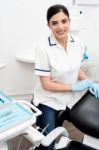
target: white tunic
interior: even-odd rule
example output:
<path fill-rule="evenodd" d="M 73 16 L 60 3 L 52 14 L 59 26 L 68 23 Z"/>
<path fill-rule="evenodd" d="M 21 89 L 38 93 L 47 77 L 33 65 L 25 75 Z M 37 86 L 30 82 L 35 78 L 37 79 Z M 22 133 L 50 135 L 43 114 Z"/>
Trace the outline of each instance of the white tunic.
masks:
<path fill-rule="evenodd" d="M 78 75 L 81 63 L 83 50 L 80 41 L 76 38 L 70 35 L 68 35 L 67 48 L 65 52 L 65 49 L 58 43 L 53 34 L 51 34 L 51 36 L 47 39 L 38 47 L 36 51 L 35 64 L 35 75 L 37 75 L 38 77 L 37 81 L 35 85 L 34 92 L 34 98 L 33 102 L 37 107 L 39 103 L 43 104 L 55 109 L 56 110 L 64 110 L 69 102 L 72 101 L 73 101 L 75 93 L 73 92 L 57 92 L 47 91 L 43 89 L 40 81 L 39 76 L 46 76 L 51 76 L 51 79 L 54 81 L 65 84 L 72 84 L 77 81 L 78 77 Z"/>

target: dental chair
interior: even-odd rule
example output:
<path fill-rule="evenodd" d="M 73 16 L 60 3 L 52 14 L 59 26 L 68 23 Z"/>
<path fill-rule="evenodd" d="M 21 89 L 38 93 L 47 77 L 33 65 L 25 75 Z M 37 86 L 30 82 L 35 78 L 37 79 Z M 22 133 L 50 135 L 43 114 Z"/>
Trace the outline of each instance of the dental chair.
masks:
<path fill-rule="evenodd" d="M 46 147 L 50 145 L 60 134 L 61 136 L 61 137 L 59 141 L 56 145 L 54 149 L 59 150 L 99 150 L 99 99 L 95 98 L 90 92 L 88 92 L 71 108 L 70 112 L 68 111 L 67 110 L 68 115 L 67 117 L 69 121 L 71 121 L 74 126 L 84 133 L 84 137 L 82 143 L 81 143 L 77 141 L 72 141 L 69 137 L 69 135 L 66 129 L 62 127 L 58 127 L 55 129 L 50 133 L 42 139 L 40 144 L 41 144 Z M 59 120 L 61 120 L 60 117 Z"/>
<path fill-rule="evenodd" d="M 89 93 L 91 92 L 87 92 L 81 99 L 78 103 L 77 102 L 71 110 L 71 118 L 73 125 L 76 125 L 74 126 L 78 128 L 78 129 L 84 133 L 83 145 L 82 143 L 82 145 L 76 144 L 76 146 L 75 146 L 77 150 L 79 149 L 83 150 L 84 149 L 92 150 L 97 149 L 99 150 L 99 99 L 95 98 L 94 96 Z M 83 148 L 78 148 L 81 147 Z M 71 149 L 73 150 L 73 148 Z"/>
<path fill-rule="evenodd" d="M 44 133 L 37 130 L 39 129 L 32 126 L 36 123 L 36 119 L 38 115 L 41 115 L 41 112 L 34 106 L 29 103 L 30 102 L 22 101 L 17 102 L 15 101 L 11 101 L 7 96 L 0 92 L 1 103 L 0 108 L 0 117 L 1 115 L 0 122 L 0 148 L 3 150 L 8 150 L 7 141 L 8 140 L 20 134 L 23 134 L 27 139 L 33 143 L 33 146 L 28 150 L 32 150 L 36 148 L 34 147 L 39 147 L 40 144 L 46 147 L 50 145 L 55 139 L 61 135 L 59 142 L 55 145 L 55 149 L 60 150 L 99 150 L 99 99 L 97 99 L 92 95 L 88 92 L 71 108 L 69 116 L 71 121 L 75 127 L 76 127 L 81 131 L 84 133 L 84 138 L 82 143 L 69 139 L 69 135 L 67 131 L 64 127 L 58 127 L 48 134 L 49 135 L 44 136 L 43 134 Z M 13 121 L 10 115 L 12 115 L 14 112 L 14 119 L 16 119 L 16 121 L 12 122 L 14 123 L 8 122 L 9 126 L 5 128 L 2 126 L 2 120 L 1 118 L 5 116 L 9 117 L 10 121 Z M 20 109 L 20 114 L 23 112 L 27 114 L 27 115 L 23 116 L 24 121 L 18 120 L 21 121 L 17 123 L 17 118 L 15 118 L 16 111 L 17 113 Z M 15 110 L 13 109 L 12 104 L 17 105 L 18 107 L 18 111 L 17 110 L 17 106 L 16 109 Z M 11 105 L 11 109 L 10 112 L 4 108 L 10 108 Z M 31 111 L 27 108 L 29 108 L 33 109 L 33 113 L 31 115 Z M 25 118 L 24 120 L 25 116 L 27 117 L 26 120 Z M 3 106 L 4 102 L 6 104 Z M 5 120 L 7 119 L 3 120 L 3 121 L 7 121 Z M 17 116 L 18 118 L 18 113 Z"/>
<path fill-rule="evenodd" d="M 77 128 L 84 133 L 84 134 L 83 142 L 82 143 L 75 141 L 73 141 L 67 137 L 62 136 L 59 142 L 59 144 L 56 148 L 56 149 L 61 150 L 99 150 L 99 99 L 97 99 L 89 92 L 87 92 L 75 105 L 71 108 L 69 116 L 70 117 L 69 120 L 71 120 L 72 124 Z M 42 144 L 48 146 L 48 141 L 50 139 L 49 137 L 42 141 Z M 62 137 L 65 140 L 61 141 Z M 49 142 L 50 144 L 52 141 Z M 66 143 L 66 145 L 63 144 Z"/>

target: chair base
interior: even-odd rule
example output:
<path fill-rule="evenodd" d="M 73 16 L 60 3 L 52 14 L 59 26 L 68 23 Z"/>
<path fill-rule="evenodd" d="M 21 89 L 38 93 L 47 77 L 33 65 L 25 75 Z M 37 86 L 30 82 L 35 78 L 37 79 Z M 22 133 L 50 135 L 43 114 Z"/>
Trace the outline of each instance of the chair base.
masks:
<path fill-rule="evenodd" d="M 69 143 L 68 144 L 66 147 L 67 148 L 57 149 L 60 150 L 97 150 L 99 149 L 95 149 L 91 147 L 84 144 L 80 143 L 76 141 L 72 141 Z"/>

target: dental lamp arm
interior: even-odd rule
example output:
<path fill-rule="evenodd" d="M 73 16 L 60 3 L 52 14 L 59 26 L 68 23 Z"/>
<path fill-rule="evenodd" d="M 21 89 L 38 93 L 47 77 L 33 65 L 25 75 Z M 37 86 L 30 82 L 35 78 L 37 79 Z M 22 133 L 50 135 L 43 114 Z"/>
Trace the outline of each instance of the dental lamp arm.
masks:
<path fill-rule="evenodd" d="M 46 136 L 44 137 L 41 143 L 42 145 L 47 147 L 48 146 L 59 136 L 62 135 L 66 137 L 70 136 L 69 135 L 67 131 L 64 127 L 58 127 L 56 128 L 52 131 Z"/>

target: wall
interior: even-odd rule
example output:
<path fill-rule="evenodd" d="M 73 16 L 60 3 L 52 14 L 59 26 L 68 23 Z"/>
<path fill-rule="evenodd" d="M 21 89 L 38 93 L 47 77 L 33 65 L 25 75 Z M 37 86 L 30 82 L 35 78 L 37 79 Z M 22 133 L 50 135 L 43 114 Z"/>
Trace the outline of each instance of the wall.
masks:
<path fill-rule="evenodd" d="M 87 70 L 89 77 L 97 81 L 99 81 L 99 72 L 97 71 L 99 68 L 99 40 L 98 41 L 99 37 L 99 19 L 98 17 L 94 17 L 99 15 L 99 4 L 97 5 L 90 5 L 78 6 L 81 7 L 83 13 L 82 14 L 82 22 L 83 26 L 80 34 L 80 38 L 82 38 L 84 43 L 87 47 L 88 52 L 90 57 L 89 58 L 89 62 L 87 66 L 87 63 L 84 67 L 86 71 Z"/>
<path fill-rule="evenodd" d="M 49 6 L 56 3 L 60 3 L 68 5 L 72 5 L 74 1 L 70 0 L 49 0 L 42 0 L 44 1 L 36 0 L 37 1 L 29 0 L 16 0 L 18 1 L 12 0 L 2 0 L 4 1 L 0 1 L 0 64 L 4 63 L 6 67 L 0 70 L 0 90 L 5 92 L 13 97 L 17 98 L 21 98 L 21 97 L 26 99 L 30 98 L 32 93 L 33 93 L 33 89 L 35 82 L 35 78 L 33 74 L 34 68 L 34 63 L 31 61 L 27 63 L 29 61 L 21 62 L 16 60 L 16 56 L 24 56 L 35 59 L 34 58 L 34 54 L 35 48 L 37 43 L 47 36 L 50 32 L 46 24 L 47 24 L 46 19 L 46 11 Z M 95 17 L 99 15 L 99 6 L 79 6 L 81 9 L 83 13 L 82 14 L 82 23 L 81 30 L 74 33 L 75 34 L 84 40 L 84 44 L 87 45 L 89 51 L 91 55 L 91 59 L 98 60 L 99 56 L 99 52 L 98 51 L 99 47 L 98 43 L 99 35 L 98 33 L 99 29 L 99 17 Z M 91 70 L 89 68 L 88 72 L 93 78 L 94 76 L 92 69 L 96 75 L 96 71 L 95 66 L 90 66 Z M 94 79 L 98 80 L 99 79 L 97 74 L 97 78 Z M 27 59 L 26 57 L 25 60 Z M 96 67 L 97 69 L 97 64 Z"/>

